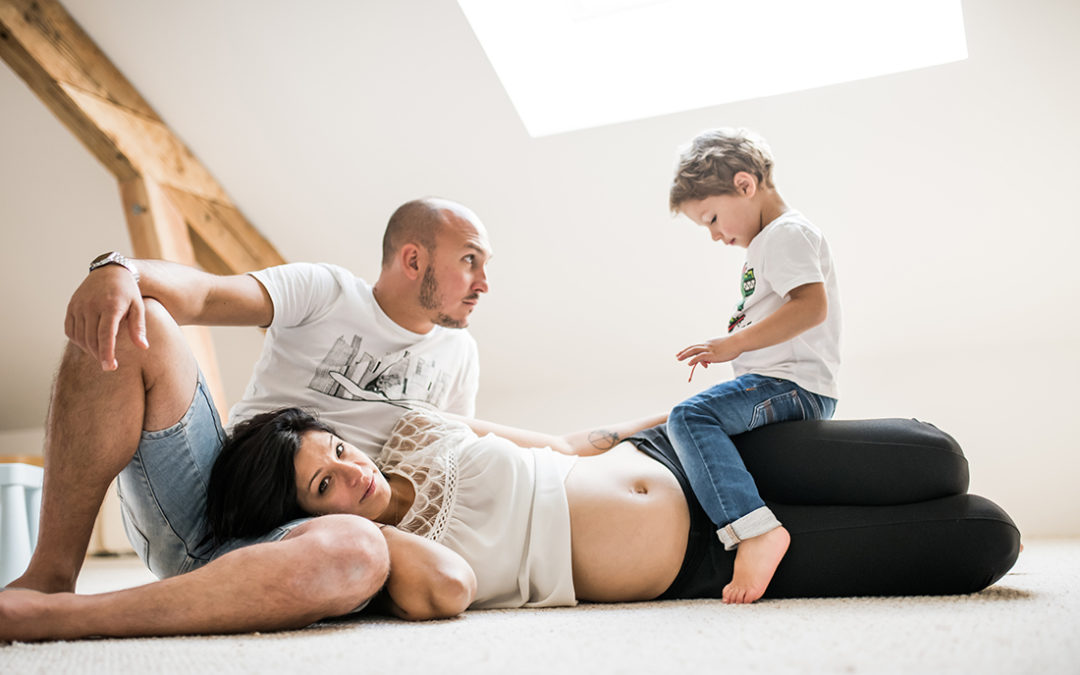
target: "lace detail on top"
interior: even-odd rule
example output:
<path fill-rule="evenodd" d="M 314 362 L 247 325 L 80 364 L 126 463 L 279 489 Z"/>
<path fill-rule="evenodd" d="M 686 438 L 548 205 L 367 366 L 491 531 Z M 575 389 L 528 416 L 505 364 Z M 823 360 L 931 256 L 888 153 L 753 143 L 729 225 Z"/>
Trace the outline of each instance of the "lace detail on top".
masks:
<path fill-rule="evenodd" d="M 384 472 L 396 474 L 406 478 L 414 485 L 416 495 L 413 504 L 397 526 L 401 530 L 438 542 L 442 537 L 455 504 L 457 489 L 457 460 L 459 447 L 478 439 L 476 435 L 463 423 L 448 421 L 430 411 L 414 410 L 404 414 L 396 423 L 376 462 Z"/>

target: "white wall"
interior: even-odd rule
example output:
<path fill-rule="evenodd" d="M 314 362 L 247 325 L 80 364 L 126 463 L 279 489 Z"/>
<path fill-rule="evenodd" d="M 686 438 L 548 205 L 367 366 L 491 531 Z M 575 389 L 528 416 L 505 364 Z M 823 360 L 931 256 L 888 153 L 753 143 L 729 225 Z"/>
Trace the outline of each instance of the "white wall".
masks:
<path fill-rule="evenodd" d="M 80 0 L 67 6 L 211 169 L 249 216 L 291 260 L 318 259 L 345 264 L 366 277 L 377 274 L 380 229 L 396 204 L 419 194 L 442 194 L 470 204 L 488 224 L 495 248 L 492 287 L 472 322 L 484 363 L 479 412 L 499 421 L 559 431 L 664 410 L 680 399 L 730 374 L 728 368 L 699 369 L 692 385 L 672 355 L 683 345 L 720 332 L 735 296 L 742 251 L 722 249 L 689 223 L 666 213 L 666 191 L 676 146 L 708 125 L 748 125 L 768 137 L 778 158 L 777 183 L 785 197 L 824 229 L 839 259 L 846 325 L 840 417 L 919 417 L 955 435 L 972 463 L 972 490 L 1001 504 L 1028 535 L 1080 535 L 1080 507 L 1071 494 L 1080 477 L 1080 461 L 1070 423 L 1078 375 L 1079 221 L 1070 208 L 1078 176 L 1080 100 L 1076 85 L 1080 4 L 1065 0 L 967 2 L 965 8 L 970 59 L 930 69 L 541 139 L 527 137 L 454 2 L 427 0 L 421 13 L 386 2 L 361 8 L 368 21 L 339 21 L 377 57 L 344 88 L 298 52 L 221 47 L 245 35 L 209 36 L 174 74 L 130 24 L 99 19 L 102 1 Z M 1 428 L 36 427 L 44 417 L 44 392 L 59 346 L 63 306 L 93 254 L 127 246 L 114 183 L 10 72 L 0 67 L 0 191 L 3 244 L 39 254 L 13 256 L 0 311 L 13 318 L 45 305 L 53 315 L 30 323 L 10 320 L 3 344 L 25 330 L 49 357 L 29 375 L 41 388 L 5 388 Z M 240 395 L 260 339 L 254 331 L 227 328 L 216 333 L 230 397 Z M 201 20 L 168 3 L 130 3 L 124 22 L 155 12 L 175 29 L 154 39 L 188 41 Z M 280 91 L 231 103 L 256 69 L 272 69 Z M 405 28 L 435 44 L 436 57 L 395 47 Z M 282 6 L 247 15 L 248 32 L 271 31 Z M 32 355 L 8 347 L 4 370 L 33 363 Z M 295 37 L 319 17 L 294 16 L 288 26 Z M 257 127 L 263 117 L 282 121 L 274 133 Z M 184 107 L 195 94 L 214 105 Z M 303 117 L 319 105 L 317 124 Z"/>
<path fill-rule="evenodd" d="M 497 226 L 499 288 L 476 321 L 487 374 L 482 390 L 483 412 L 495 418 L 562 429 L 662 408 L 730 371 L 714 368 L 690 386 L 670 355 L 689 342 L 719 333 L 736 292 L 742 251 L 720 249 L 685 220 L 669 221 L 664 213 L 664 190 L 676 145 L 701 128 L 721 123 L 751 126 L 768 137 L 778 158 L 777 183 L 788 201 L 824 228 L 839 258 L 845 311 L 843 393 L 837 417 L 919 417 L 951 433 L 960 441 L 971 463 L 971 490 L 998 501 L 1028 534 L 1080 534 L 1080 501 L 1074 497 L 1080 464 L 1071 423 L 1080 368 L 1080 324 L 1075 317 L 1080 296 L 1080 223 L 1071 206 L 1078 178 L 1080 99 L 1076 82 L 1080 6 L 1075 3 L 966 3 L 970 59 L 953 65 L 538 141 L 524 148 L 529 181 L 482 213 L 491 221 L 526 225 L 510 242 Z M 523 331 L 507 349 L 507 322 Z M 522 392 L 522 377 L 534 391 Z"/>

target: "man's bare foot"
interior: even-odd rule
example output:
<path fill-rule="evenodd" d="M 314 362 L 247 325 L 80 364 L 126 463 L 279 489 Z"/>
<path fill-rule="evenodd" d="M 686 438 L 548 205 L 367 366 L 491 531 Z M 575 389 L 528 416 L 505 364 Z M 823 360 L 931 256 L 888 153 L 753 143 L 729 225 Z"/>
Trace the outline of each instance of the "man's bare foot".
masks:
<path fill-rule="evenodd" d="M 51 598 L 60 597 L 31 590 L 18 589 L 10 586 L 0 592 L 0 643 L 15 641 L 29 641 L 45 639 L 50 637 L 46 632 L 49 628 L 49 621 L 42 620 Z"/>
<path fill-rule="evenodd" d="M 722 591 L 723 602 L 733 604 L 753 603 L 763 595 L 790 543 L 790 535 L 786 529 L 781 526 L 756 537 L 744 540 L 738 545 L 734 566 L 733 580 Z"/>
<path fill-rule="evenodd" d="M 35 575 L 31 570 L 27 570 L 24 574 L 8 583 L 4 589 L 25 589 L 46 593 L 75 592 L 75 579 L 61 575 Z"/>

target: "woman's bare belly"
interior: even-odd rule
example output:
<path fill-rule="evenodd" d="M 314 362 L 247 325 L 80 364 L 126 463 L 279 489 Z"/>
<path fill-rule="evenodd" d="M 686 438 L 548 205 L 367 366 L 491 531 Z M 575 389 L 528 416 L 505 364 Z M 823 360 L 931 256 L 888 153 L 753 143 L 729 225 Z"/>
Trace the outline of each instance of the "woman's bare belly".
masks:
<path fill-rule="evenodd" d="M 603 454 L 579 459 L 565 480 L 571 522 L 573 577 L 577 597 L 582 600 L 603 601 L 627 601 L 652 599 L 664 592 L 674 580 L 683 562 L 689 533 L 690 518 L 686 500 L 678 482 L 668 469 L 626 441 Z"/>

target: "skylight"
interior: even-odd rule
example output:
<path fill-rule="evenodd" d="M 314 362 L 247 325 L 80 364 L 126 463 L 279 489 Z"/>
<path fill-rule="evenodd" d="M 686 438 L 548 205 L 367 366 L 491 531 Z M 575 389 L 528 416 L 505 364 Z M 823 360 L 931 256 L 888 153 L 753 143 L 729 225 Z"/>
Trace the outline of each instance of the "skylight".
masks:
<path fill-rule="evenodd" d="M 812 88 L 964 60 L 967 56 L 961 0 L 620 0 L 457 0 L 529 133 L 534 137 Z"/>

